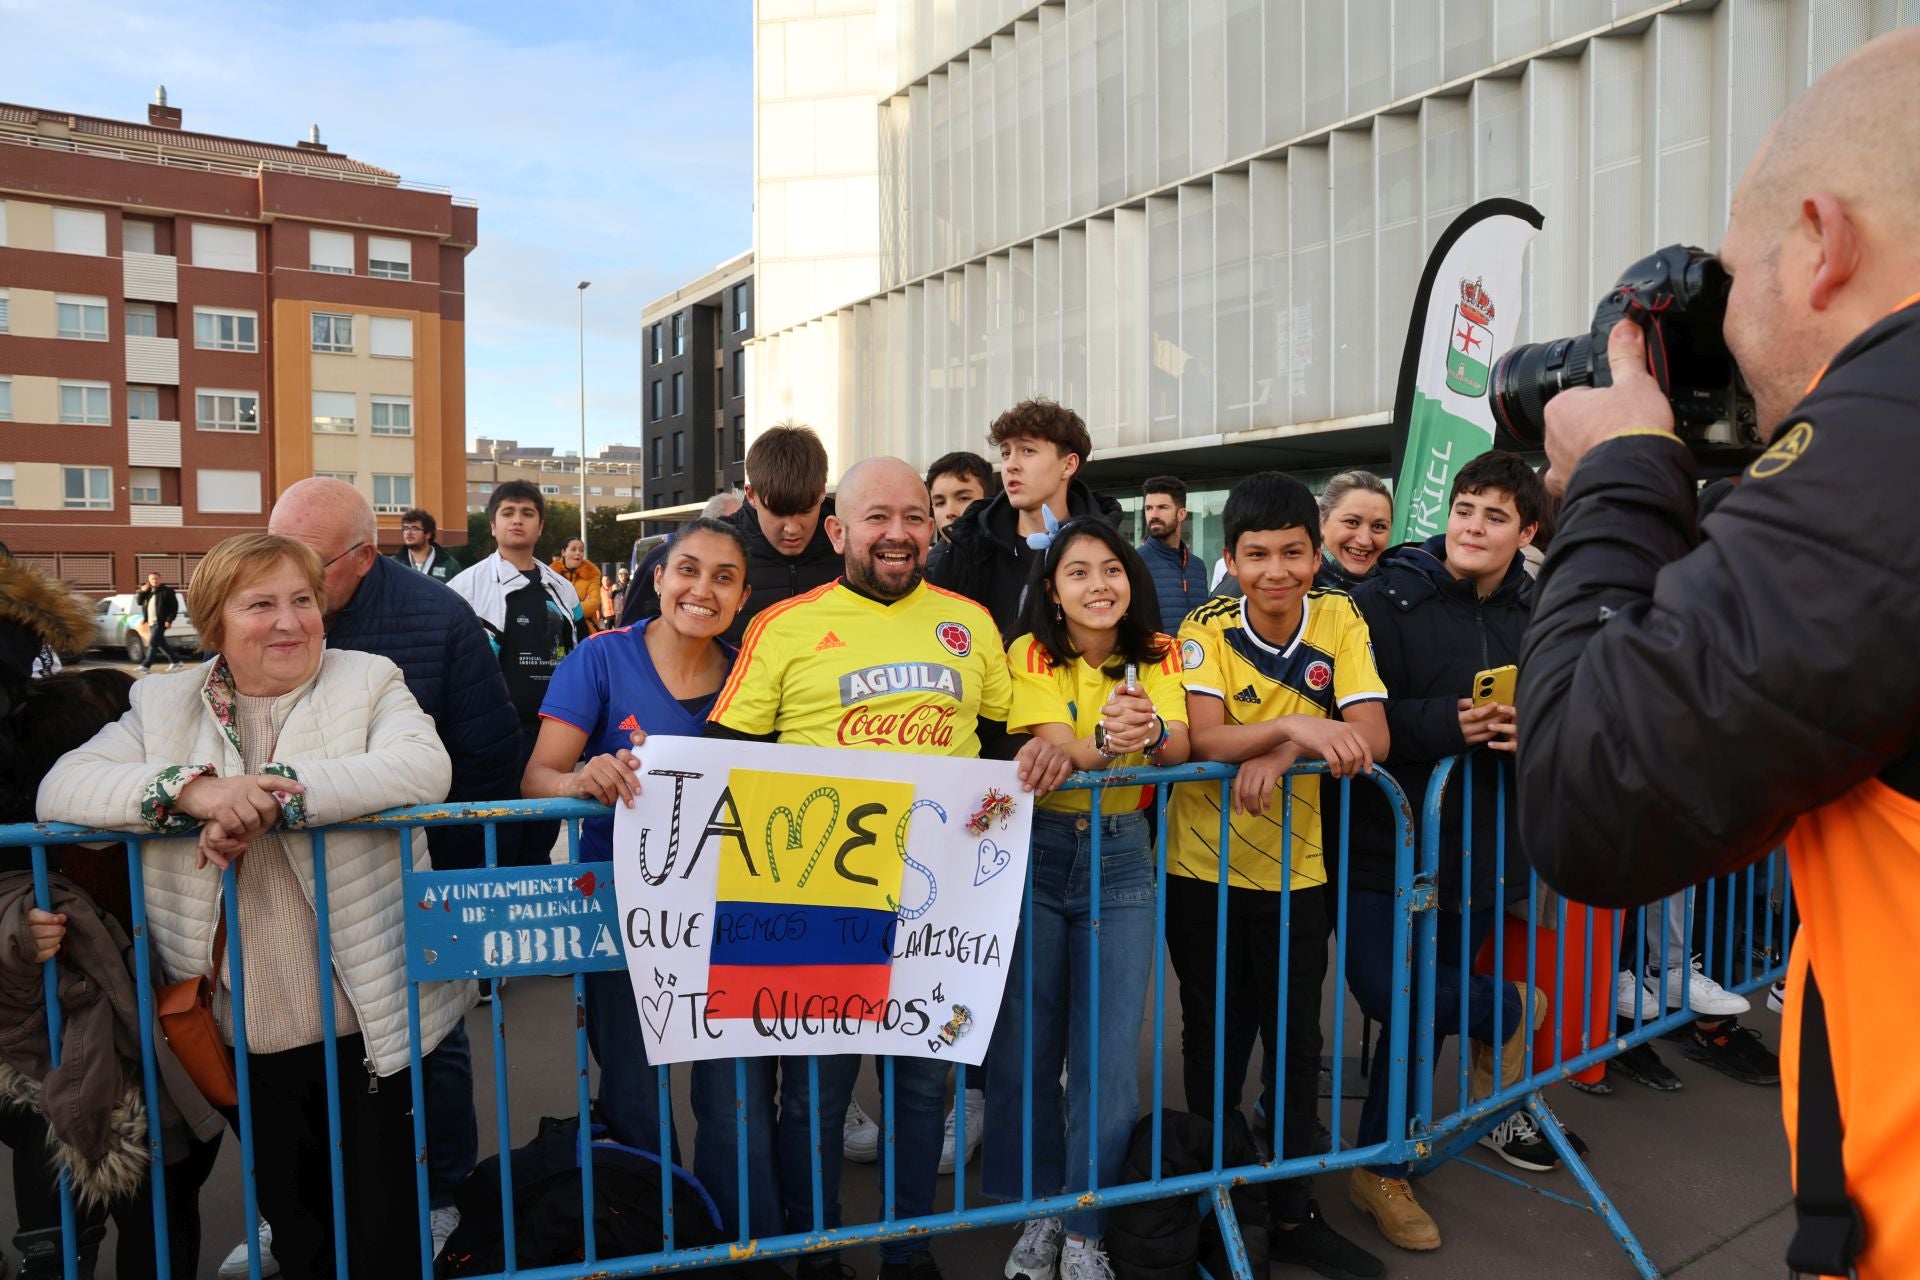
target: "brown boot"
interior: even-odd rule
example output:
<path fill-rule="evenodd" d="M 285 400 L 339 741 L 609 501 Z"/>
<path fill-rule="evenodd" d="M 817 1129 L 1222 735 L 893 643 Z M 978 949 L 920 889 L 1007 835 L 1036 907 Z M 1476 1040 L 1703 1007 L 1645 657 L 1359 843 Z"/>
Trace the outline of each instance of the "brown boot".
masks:
<path fill-rule="evenodd" d="M 1526 1036 L 1522 1028 L 1516 1027 L 1502 1046 L 1501 1059 L 1501 1088 L 1519 1081 L 1526 1073 Z M 1469 1095 L 1474 1101 L 1492 1095 L 1490 1048 L 1477 1040 L 1470 1040 L 1469 1054 L 1471 1067 Z M 1544 1023 L 1548 1010 L 1548 998 L 1546 993 L 1535 988 L 1533 1005 L 1533 1028 L 1537 1032 Z M 1526 1009 L 1526 989 L 1523 983 L 1513 983 L 1520 998 L 1523 1017 Z"/>
<path fill-rule="evenodd" d="M 1373 1218 L 1386 1240 L 1399 1248 L 1416 1251 L 1428 1251 L 1440 1248 L 1441 1236 L 1433 1220 L 1417 1202 L 1406 1179 L 1382 1176 L 1363 1168 L 1354 1168 L 1349 1187 L 1349 1201 L 1356 1210 Z"/>

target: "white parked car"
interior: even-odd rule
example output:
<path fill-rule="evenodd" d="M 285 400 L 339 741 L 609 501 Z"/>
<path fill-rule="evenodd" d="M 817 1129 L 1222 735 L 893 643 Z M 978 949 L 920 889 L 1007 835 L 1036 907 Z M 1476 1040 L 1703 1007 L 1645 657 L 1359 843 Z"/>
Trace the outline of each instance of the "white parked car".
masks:
<path fill-rule="evenodd" d="M 134 625 L 142 619 L 136 594 L 124 593 L 105 597 L 95 603 L 95 648 L 124 652 L 128 661 L 138 663 L 145 659 L 147 644 Z M 186 590 L 176 589 L 179 601 L 177 618 L 167 631 L 168 646 L 184 660 L 195 658 L 199 651 L 199 637 L 189 617 Z"/>

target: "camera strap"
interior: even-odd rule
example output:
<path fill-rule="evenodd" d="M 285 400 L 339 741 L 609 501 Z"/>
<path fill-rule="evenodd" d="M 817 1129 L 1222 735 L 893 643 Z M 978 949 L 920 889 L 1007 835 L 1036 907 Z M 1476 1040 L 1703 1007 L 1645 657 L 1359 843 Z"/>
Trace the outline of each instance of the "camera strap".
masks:
<path fill-rule="evenodd" d="M 1787 1250 L 1788 1269 L 1794 1274 L 1854 1277 L 1854 1261 L 1864 1244 L 1865 1224 L 1846 1191 L 1843 1155 L 1843 1132 L 1824 1005 L 1811 965 L 1797 998 L 1801 1012 L 1798 1092 L 1799 1096 L 1795 1190 L 1796 1230 Z"/>

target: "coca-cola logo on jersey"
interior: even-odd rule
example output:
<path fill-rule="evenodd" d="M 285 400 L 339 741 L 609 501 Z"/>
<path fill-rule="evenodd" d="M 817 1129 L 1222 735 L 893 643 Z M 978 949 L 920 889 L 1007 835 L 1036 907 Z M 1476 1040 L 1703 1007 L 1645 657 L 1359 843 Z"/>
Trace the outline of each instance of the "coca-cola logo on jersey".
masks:
<path fill-rule="evenodd" d="M 864 704 L 854 707 L 844 714 L 838 730 L 838 741 L 842 746 L 865 745 L 911 749 L 948 748 L 954 740 L 955 706 L 924 702 L 903 710 L 877 710 Z"/>

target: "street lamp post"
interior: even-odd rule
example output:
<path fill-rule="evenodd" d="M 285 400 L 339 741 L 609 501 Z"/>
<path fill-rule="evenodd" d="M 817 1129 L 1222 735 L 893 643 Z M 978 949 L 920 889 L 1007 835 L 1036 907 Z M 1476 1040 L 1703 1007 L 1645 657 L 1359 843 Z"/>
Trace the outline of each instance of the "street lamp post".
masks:
<path fill-rule="evenodd" d="M 582 280 L 577 286 L 579 302 L 579 405 L 580 427 L 579 494 L 580 502 L 580 536 L 583 546 L 583 557 L 590 558 L 587 541 L 588 527 L 588 504 L 586 418 L 584 375 L 584 296 L 591 282 Z"/>

